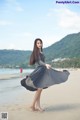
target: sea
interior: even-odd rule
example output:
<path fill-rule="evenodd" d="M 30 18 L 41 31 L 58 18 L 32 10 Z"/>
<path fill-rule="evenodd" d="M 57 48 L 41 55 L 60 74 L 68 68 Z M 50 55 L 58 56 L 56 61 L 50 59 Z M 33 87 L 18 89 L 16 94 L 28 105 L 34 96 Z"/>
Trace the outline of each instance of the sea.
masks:
<path fill-rule="evenodd" d="M 20 82 L 22 78 L 15 78 L 17 79 L 14 78 L 12 79 L 10 79 L 0 80 L 0 105 L 8 104 L 12 103 L 11 104 L 15 102 L 15 103 L 20 102 L 16 100 L 18 97 L 19 96 L 25 92 L 28 92 L 25 88 L 21 86 Z M 13 74 L 20 73 L 20 69 L 11 69 L 5 68 L 7 69 L 3 68 L 1 69 L 0 70 L 0 75 L 11 74 Z M 23 73 L 26 73 L 27 74 L 32 72 L 34 70 L 32 69 L 23 69 Z"/>

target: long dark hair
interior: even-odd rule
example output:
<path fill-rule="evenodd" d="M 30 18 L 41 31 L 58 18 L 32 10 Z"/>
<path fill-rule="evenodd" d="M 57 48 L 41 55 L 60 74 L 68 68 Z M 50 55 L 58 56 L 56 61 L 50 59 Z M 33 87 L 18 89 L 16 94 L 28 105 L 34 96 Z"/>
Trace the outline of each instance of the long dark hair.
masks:
<path fill-rule="evenodd" d="M 37 44 L 37 41 L 40 41 L 43 46 L 43 43 L 41 39 L 40 38 L 36 38 L 38 39 L 35 39 L 34 43 L 34 47 L 32 53 L 30 57 L 30 61 L 29 64 L 31 65 L 36 64 L 34 63 L 38 60 L 39 56 L 39 51 L 40 53 L 39 49 L 36 44 Z M 42 47 L 41 46 L 41 51 L 43 51 Z"/>

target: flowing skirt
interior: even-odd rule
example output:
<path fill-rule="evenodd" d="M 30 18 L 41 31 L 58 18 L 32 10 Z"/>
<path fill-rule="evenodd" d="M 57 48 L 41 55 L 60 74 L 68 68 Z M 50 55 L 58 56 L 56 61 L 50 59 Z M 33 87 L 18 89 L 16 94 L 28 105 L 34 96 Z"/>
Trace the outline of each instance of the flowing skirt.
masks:
<path fill-rule="evenodd" d="M 49 69 L 46 68 L 46 66 L 40 66 L 42 65 L 39 66 L 30 74 L 20 81 L 22 86 L 26 88 L 26 89 L 31 91 L 35 91 L 39 88 L 44 88 L 42 89 L 48 88 L 48 87 L 53 85 L 62 83 L 67 81 L 70 73 L 68 72 L 70 71 L 65 70 L 61 71 L 55 70 L 51 68 Z"/>

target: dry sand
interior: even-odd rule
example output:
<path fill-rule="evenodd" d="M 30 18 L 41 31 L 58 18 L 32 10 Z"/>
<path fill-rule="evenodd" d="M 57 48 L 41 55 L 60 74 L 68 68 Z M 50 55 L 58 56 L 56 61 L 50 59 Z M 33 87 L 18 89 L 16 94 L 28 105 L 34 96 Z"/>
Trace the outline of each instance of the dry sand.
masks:
<path fill-rule="evenodd" d="M 25 87 L 24 90 L 24 95 L 23 93 L 20 97 L 19 95 L 17 100 L 21 99 L 21 103 L 20 101 L 19 104 L 2 105 L 0 107 L 0 112 L 8 112 L 8 120 L 40 120 L 80 120 L 80 70 L 68 70 L 70 71 L 70 75 L 68 81 L 64 83 L 57 85 L 52 86 L 47 89 L 43 90 L 43 92 L 41 98 L 41 104 L 44 109 L 45 107 L 45 111 L 43 112 L 34 112 L 30 111 L 29 106 L 32 101 L 35 92 L 26 91 Z"/>

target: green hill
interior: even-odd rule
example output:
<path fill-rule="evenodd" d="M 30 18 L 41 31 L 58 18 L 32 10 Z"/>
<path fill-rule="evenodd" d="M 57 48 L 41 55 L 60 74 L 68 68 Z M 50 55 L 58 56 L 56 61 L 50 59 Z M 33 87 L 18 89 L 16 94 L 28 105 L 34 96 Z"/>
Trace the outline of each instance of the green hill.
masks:
<path fill-rule="evenodd" d="M 70 34 L 66 36 L 62 39 L 54 44 L 53 44 L 50 46 L 44 49 L 44 50 L 46 54 L 46 56 L 48 61 L 56 58 L 72 58 L 77 57 L 75 58 L 80 58 L 80 33 L 76 33 L 74 34 Z"/>
<path fill-rule="evenodd" d="M 27 65 L 29 61 L 31 51 L 27 51 L 15 50 L 8 50 L 4 49 L 6 50 L 0 50 L 0 65 L 3 66 L 7 66 L 5 67 L 10 66 L 18 66 L 22 64 L 26 64 Z"/>
<path fill-rule="evenodd" d="M 48 47 L 44 48 L 44 52 L 46 57 L 46 61 L 49 62 L 57 58 L 78 58 L 76 59 L 80 58 L 80 32 L 78 33 L 70 34 L 64 37 L 64 38 Z M 15 50 L 8 50 L 4 49 L 6 50 L 0 50 L 0 66 L 4 66 L 6 67 L 13 66 L 11 67 L 18 66 L 22 66 L 24 67 L 28 65 L 31 52 L 31 51 Z"/>

